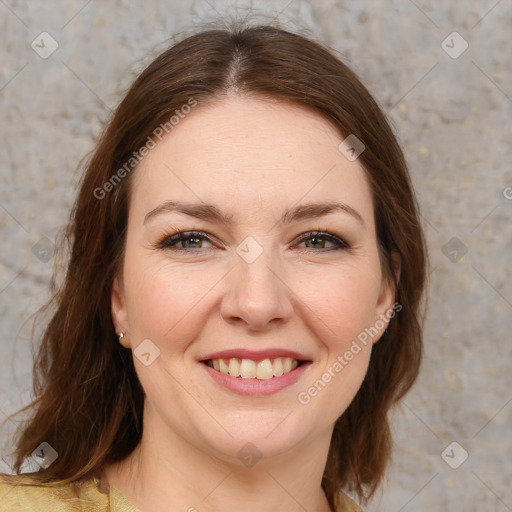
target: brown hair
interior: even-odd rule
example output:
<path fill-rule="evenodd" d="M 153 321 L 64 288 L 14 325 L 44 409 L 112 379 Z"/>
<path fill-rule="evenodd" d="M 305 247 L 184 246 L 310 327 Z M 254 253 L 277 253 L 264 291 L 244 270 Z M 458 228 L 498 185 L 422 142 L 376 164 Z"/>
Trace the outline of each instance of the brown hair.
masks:
<path fill-rule="evenodd" d="M 18 435 L 13 467 L 18 474 L 24 459 L 41 443 L 46 441 L 59 453 L 55 463 L 33 475 L 47 484 L 71 482 L 91 474 L 103 465 L 126 459 L 141 439 L 144 393 L 136 375 L 131 352 L 119 345 L 111 318 L 110 294 L 113 280 L 121 268 L 126 234 L 131 174 L 111 187 L 103 187 L 144 144 L 154 131 L 192 98 L 199 103 L 230 93 L 256 94 L 309 106 L 336 124 L 342 136 L 353 134 L 366 145 L 359 158 L 366 171 L 373 197 L 378 241 L 384 273 L 394 277 L 393 257 L 396 253 L 401 259 L 401 274 L 395 297 L 402 309 L 390 323 L 387 335 L 374 346 L 367 375 L 353 402 L 336 422 L 321 486 L 334 509 L 340 488 L 356 492 L 363 502 L 373 494 L 381 480 L 391 454 L 392 442 L 387 412 L 410 388 L 418 375 L 422 351 L 421 302 L 425 279 L 426 251 L 417 206 L 402 151 L 380 108 L 353 72 L 327 48 L 307 38 L 273 26 L 204 30 L 181 41 L 157 57 L 134 82 L 105 130 L 87 167 L 66 233 L 70 251 L 66 276 L 49 305 L 54 308 L 34 365 L 34 402 L 28 406 L 32 414 Z M 98 199 L 98 189 L 107 190 L 106 199 Z"/>

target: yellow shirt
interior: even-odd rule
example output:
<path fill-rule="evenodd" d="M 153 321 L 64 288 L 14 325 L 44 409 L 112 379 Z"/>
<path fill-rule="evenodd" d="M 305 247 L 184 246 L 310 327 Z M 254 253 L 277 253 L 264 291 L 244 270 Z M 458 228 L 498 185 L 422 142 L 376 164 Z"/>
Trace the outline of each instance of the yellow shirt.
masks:
<path fill-rule="evenodd" d="M 79 482 L 56 488 L 45 486 L 24 475 L 18 475 L 13 479 L 0 476 L 0 512 L 140 512 L 125 496 L 112 486 L 108 494 L 101 492 L 98 488 L 99 479 L 95 477 Z M 336 512 L 361 512 L 359 506 L 346 495 L 342 493 L 343 506 Z M 30 485 L 18 485 L 14 482 L 30 483 Z"/>

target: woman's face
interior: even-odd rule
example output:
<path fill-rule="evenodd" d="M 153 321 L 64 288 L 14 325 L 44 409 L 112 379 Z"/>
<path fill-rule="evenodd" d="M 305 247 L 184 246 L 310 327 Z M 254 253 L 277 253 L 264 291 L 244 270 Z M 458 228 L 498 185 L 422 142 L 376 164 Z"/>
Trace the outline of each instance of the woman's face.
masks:
<path fill-rule="evenodd" d="M 321 440 L 328 444 L 334 423 L 352 401 L 366 373 L 372 346 L 384 331 L 395 294 L 381 273 L 370 189 L 359 161 L 349 161 L 337 147 L 343 139 L 331 123 L 308 109 L 279 101 L 231 97 L 195 107 L 143 160 L 133 176 L 124 267 L 112 290 L 112 311 L 117 332 L 126 332 L 122 345 L 133 350 L 136 370 L 146 395 L 144 426 L 165 438 L 181 440 L 219 458 L 233 461 L 246 442 L 265 457 Z"/>

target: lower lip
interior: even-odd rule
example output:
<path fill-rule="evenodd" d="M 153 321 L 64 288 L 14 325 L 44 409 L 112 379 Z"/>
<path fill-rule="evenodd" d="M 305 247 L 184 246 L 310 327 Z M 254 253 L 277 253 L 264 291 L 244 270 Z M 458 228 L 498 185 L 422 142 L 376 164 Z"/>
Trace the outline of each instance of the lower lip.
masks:
<path fill-rule="evenodd" d="M 308 369 L 312 362 L 305 362 L 290 372 L 278 377 L 274 377 L 270 379 L 246 379 L 239 377 L 234 377 L 220 372 L 203 363 L 199 363 L 207 372 L 211 376 L 215 382 L 231 391 L 241 395 L 254 396 L 265 396 L 273 394 L 297 382 Z"/>

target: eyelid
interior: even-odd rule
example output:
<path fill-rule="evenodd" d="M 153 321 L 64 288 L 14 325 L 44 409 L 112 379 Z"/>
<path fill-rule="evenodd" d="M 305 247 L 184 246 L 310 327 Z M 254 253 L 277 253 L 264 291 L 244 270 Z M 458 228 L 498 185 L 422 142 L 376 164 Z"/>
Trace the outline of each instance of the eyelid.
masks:
<path fill-rule="evenodd" d="M 204 231 L 198 230 L 188 230 L 186 231 L 178 231 L 172 234 L 168 233 L 164 234 L 154 246 L 157 249 L 167 249 L 188 252 L 198 252 L 207 249 L 212 249 L 211 247 L 196 249 L 191 249 L 176 247 L 176 243 L 192 238 L 196 238 L 207 241 L 213 245 L 216 238 Z M 336 250 L 348 250 L 352 247 L 341 237 L 332 233 L 318 230 L 304 232 L 294 240 L 295 245 L 314 238 L 321 238 L 335 244 L 335 247 L 329 248 L 312 249 L 308 248 L 299 248 L 299 250 L 318 252 L 324 252 Z"/>
<path fill-rule="evenodd" d="M 167 249 L 172 248 L 175 250 L 179 250 L 188 252 L 192 252 L 195 250 L 188 251 L 184 248 L 178 248 L 170 244 L 175 244 L 183 240 L 190 238 L 197 238 L 205 240 L 213 244 L 212 236 L 203 231 L 195 230 L 189 230 L 185 231 L 178 231 L 172 234 L 168 233 L 164 234 L 154 245 L 155 248 L 160 249 Z M 195 251 L 196 253 L 199 249 Z"/>
<path fill-rule="evenodd" d="M 322 238 L 330 242 L 335 244 L 337 247 L 329 249 L 319 250 L 315 252 L 324 252 L 328 250 L 339 249 L 350 249 L 350 245 L 342 238 L 332 233 L 319 230 L 315 230 L 304 233 L 297 238 L 297 242 L 300 243 L 306 240 L 317 237 L 318 238 Z M 305 249 L 304 247 L 300 249 Z"/>

